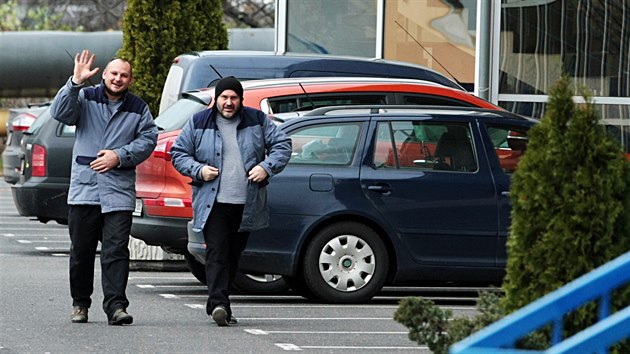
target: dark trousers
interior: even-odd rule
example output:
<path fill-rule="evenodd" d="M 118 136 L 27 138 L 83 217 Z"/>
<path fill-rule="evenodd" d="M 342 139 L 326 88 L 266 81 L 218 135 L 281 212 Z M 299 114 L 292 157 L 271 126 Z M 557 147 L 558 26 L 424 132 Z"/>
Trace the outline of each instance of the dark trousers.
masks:
<path fill-rule="evenodd" d="M 213 206 L 212 210 L 204 228 L 204 238 L 206 243 L 205 266 L 207 284 L 209 297 L 207 303 L 206 309 L 208 316 L 216 306 L 221 305 L 225 306 L 229 315 L 231 316 L 229 297 L 232 284 L 237 270 L 239 258 L 247 243 L 249 232 L 238 232 L 243 213 L 244 205 L 220 203 L 216 202 Z"/>
<path fill-rule="evenodd" d="M 101 267 L 101 280 L 103 291 L 103 308 L 109 319 L 118 308 L 127 308 L 129 304 L 126 293 L 129 271 L 129 250 L 128 246 L 132 217 L 132 211 L 125 211 L 102 213 L 100 206 L 85 205 L 87 206 L 70 206 L 69 213 L 69 230 L 71 242 L 70 255 L 70 288 L 73 301 L 73 306 L 90 307 L 93 290 L 94 272 L 94 264 L 98 242 L 101 241 L 101 251 L 100 255 Z"/>

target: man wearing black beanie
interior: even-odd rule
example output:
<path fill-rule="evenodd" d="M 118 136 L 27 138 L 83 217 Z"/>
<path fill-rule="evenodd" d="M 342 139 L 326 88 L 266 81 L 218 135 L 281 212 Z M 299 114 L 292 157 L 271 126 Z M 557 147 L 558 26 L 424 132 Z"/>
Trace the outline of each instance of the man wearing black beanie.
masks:
<path fill-rule="evenodd" d="M 183 129 L 171 150 L 172 164 L 182 174 L 192 178 L 193 194 L 193 232 L 203 232 L 206 245 L 205 264 L 208 293 L 206 311 L 219 326 L 226 326 L 237 323 L 230 308 L 229 295 L 241 253 L 245 248 L 250 232 L 268 226 L 268 209 L 266 205 L 266 187 L 269 178 L 283 170 L 291 155 L 291 140 L 260 110 L 242 106 L 243 90 L 241 83 L 234 77 L 227 77 L 220 80 L 215 88 L 215 102 L 211 108 L 195 114 Z"/>
<path fill-rule="evenodd" d="M 215 88 L 215 92 L 214 107 L 217 108 L 217 102 L 220 95 L 226 90 L 231 90 L 239 97 L 242 105 L 243 95 L 243 89 L 241 84 L 234 76 L 230 76 L 221 79 L 218 83 Z M 234 113 L 238 115 L 238 111 Z"/>

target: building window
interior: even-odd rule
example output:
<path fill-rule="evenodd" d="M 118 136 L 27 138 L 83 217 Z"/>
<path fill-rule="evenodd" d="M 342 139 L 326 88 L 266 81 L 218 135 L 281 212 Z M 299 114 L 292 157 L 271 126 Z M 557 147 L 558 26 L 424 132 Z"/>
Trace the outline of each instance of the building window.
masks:
<path fill-rule="evenodd" d="M 412 1 L 397 0 L 385 2 L 385 16 L 383 42 L 383 58 L 393 60 L 398 60 L 423 65 L 451 77 L 462 84 L 467 90 L 472 91 L 474 86 L 475 64 L 476 0 L 416 0 Z"/>
<path fill-rule="evenodd" d="M 615 0 L 558 0 L 546 1 L 502 0 L 502 7 L 500 53 L 500 94 L 531 94 L 546 95 L 563 72 L 569 74 L 577 87 L 586 86 L 594 96 L 611 97 L 630 97 L 630 64 L 629 60 L 630 46 L 630 2 Z"/>
<path fill-rule="evenodd" d="M 339 55 L 347 55 L 367 57 L 374 57 L 376 45 L 376 17 L 377 7 L 376 0 L 289 0 L 287 4 L 287 52 L 316 53 Z"/>

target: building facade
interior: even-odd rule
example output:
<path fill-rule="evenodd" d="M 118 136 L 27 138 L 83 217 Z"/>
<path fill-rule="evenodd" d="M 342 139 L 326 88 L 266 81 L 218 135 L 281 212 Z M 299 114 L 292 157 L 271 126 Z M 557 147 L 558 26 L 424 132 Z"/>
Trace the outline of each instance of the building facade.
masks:
<path fill-rule="evenodd" d="M 276 49 L 281 52 L 309 52 L 382 58 L 420 64 L 441 72 L 459 82 L 470 91 L 513 112 L 536 118 L 544 116 L 549 89 L 564 72 L 571 77 L 578 93 L 581 87 L 587 88 L 605 123 L 623 145 L 626 152 L 630 151 L 630 0 L 316 0 L 278 0 L 276 22 Z"/>

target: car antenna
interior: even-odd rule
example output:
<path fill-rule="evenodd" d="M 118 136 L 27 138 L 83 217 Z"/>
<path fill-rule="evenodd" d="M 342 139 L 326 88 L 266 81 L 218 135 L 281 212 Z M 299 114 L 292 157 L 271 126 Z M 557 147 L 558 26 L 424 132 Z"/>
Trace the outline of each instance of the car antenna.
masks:
<path fill-rule="evenodd" d="M 219 72 L 220 71 L 216 70 L 212 64 L 209 64 L 209 67 L 217 74 L 220 79 L 224 78 L 223 77 Z M 210 87 L 209 85 L 208 87 Z"/>
<path fill-rule="evenodd" d="M 447 68 L 438 61 L 421 43 L 398 22 L 398 20 L 393 21 L 408 35 L 409 35 L 412 40 L 417 44 L 434 60 L 455 80 L 461 87 L 462 85 L 460 81 L 450 72 L 449 72 Z"/>
<path fill-rule="evenodd" d="M 302 90 L 309 101 L 313 109 L 317 108 L 315 104 L 308 93 L 304 88 L 301 82 L 298 83 L 298 84 Z"/>
<path fill-rule="evenodd" d="M 69 56 L 74 63 L 74 58 L 71 54 L 67 49 L 64 49 L 65 51 Z M 91 81 L 89 78 L 87 79 L 91 86 L 95 86 Z"/>

